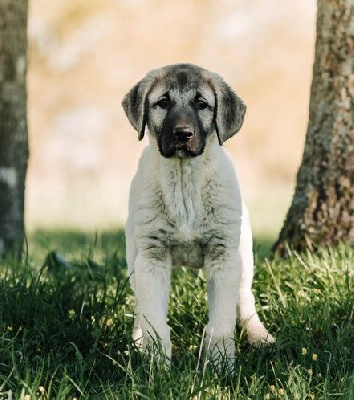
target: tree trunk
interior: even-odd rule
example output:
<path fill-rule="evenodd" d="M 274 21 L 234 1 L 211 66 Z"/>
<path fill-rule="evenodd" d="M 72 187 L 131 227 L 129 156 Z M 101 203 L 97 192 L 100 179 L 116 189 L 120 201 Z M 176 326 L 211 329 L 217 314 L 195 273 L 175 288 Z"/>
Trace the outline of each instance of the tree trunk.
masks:
<path fill-rule="evenodd" d="M 8 253 L 13 253 L 18 256 L 21 254 L 24 238 L 24 194 L 28 155 L 27 114 L 27 93 L 26 86 L 27 64 L 27 22 L 28 0 L 0 0 L 0 258 Z"/>
<path fill-rule="evenodd" d="M 297 183 L 294 197 L 278 239 L 272 249 L 277 253 L 284 254 L 288 245 L 299 252 L 307 248 L 313 249 L 322 246 L 333 246 L 342 241 L 354 245 L 354 0 L 318 0 L 317 21 L 317 35 L 310 102 L 309 122 L 303 158 L 297 177 Z"/>

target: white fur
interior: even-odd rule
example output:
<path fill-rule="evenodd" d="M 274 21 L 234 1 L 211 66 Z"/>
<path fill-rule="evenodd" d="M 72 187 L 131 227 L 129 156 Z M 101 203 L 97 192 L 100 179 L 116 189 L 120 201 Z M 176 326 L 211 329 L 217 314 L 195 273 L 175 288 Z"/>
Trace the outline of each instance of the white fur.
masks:
<path fill-rule="evenodd" d="M 216 134 L 208 142 L 202 155 L 194 158 L 165 158 L 160 155 L 155 138 L 150 135 L 150 144 L 144 151 L 140 160 L 138 170 L 131 186 L 129 209 L 129 215 L 126 226 L 127 260 L 130 279 L 136 298 L 136 314 L 133 337 L 146 349 L 158 337 L 167 356 L 171 358 L 170 330 L 166 322 L 170 288 L 170 274 L 172 266 L 187 265 L 205 268 L 208 284 L 209 321 L 206 329 L 206 343 L 210 357 L 215 357 L 225 351 L 229 361 L 234 358 L 235 347 L 233 337 L 236 320 L 236 310 L 238 309 L 241 324 L 246 326 L 250 343 L 273 342 L 274 338 L 267 331 L 257 315 L 254 297 L 251 290 L 253 275 L 252 237 L 247 209 L 242 203 L 239 187 L 231 159 L 217 141 Z"/>

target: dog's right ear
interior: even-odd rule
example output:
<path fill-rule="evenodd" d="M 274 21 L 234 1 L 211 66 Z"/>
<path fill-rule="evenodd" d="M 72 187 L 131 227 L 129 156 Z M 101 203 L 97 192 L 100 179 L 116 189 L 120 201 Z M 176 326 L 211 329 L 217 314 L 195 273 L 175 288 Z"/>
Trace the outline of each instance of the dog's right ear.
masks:
<path fill-rule="evenodd" d="M 123 108 L 130 122 L 134 129 L 138 131 L 138 137 L 139 141 L 143 139 L 147 122 L 147 97 L 150 90 L 152 86 L 152 79 L 148 76 L 142 80 L 135 85 L 125 96 L 122 103 Z"/>

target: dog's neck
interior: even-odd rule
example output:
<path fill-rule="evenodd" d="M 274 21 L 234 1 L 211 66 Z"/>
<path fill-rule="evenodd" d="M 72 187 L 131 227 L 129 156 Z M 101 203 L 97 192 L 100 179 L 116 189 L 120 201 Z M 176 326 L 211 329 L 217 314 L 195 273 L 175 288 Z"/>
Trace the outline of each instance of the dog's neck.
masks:
<path fill-rule="evenodd" d="M 198 225 L 200 225 L 207 212 L 206 206 L 203 202 L 203 198 L 202 193 L 208 184 L 207 179 L 210 178 L 210 171 L 215 161 L 215 152 L 219 151 L 219 146 L 215 136 L 206 147 L 204 153 L 198 156 L 191 158 L 165 158 L 158 152 L 157 148 L 152 148 L 153 160 L 155 165 L 156 177 L 161 190 L 162 197 L 169 215 L 173 223 L 183 236 L 188 240 L 188 238 L 192 239 Z M 156 147 L 155 143 L 151 140 L 150 145 Z"/>

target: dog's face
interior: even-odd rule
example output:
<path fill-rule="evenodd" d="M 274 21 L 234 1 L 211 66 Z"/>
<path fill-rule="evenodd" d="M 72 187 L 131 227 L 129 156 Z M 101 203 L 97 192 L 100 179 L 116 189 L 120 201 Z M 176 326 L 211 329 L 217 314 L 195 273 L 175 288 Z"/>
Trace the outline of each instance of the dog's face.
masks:
<path fill-rule="evenodd" d="M 160 153 L 165 157 L 194 157 L 199 155 L 203 152 L 206 142 L 215 129 L 214 119 L 215 105 L 215 99 L 214 94 L 210 86 L 200 80 L 198 75 L 191 74 L 189 70 L 179 68 L 173 73 L 168 74 L 165 79 L 154 86 L 148 96 L 147 125 L 151 134 L 156 138 Z"/>
<path fill-rule="evenodd" d="M 139 133 L 139 140 L 143 138 L 146 124 L 152 137 L 156 141 L 161 155 L 167 158 L 174 157 L 195 157 L 201 154 L 212 135 L 217 134 L 220 145 L 238 131 L 242 125 L 246 108 L 242 101 L 222 79 L 219 75 L 215 74 L 196 66 L 188 64 L 177 64 L 152 71 L 127 94 L 123 101 L 123 107 L 132 125 Z"/>

